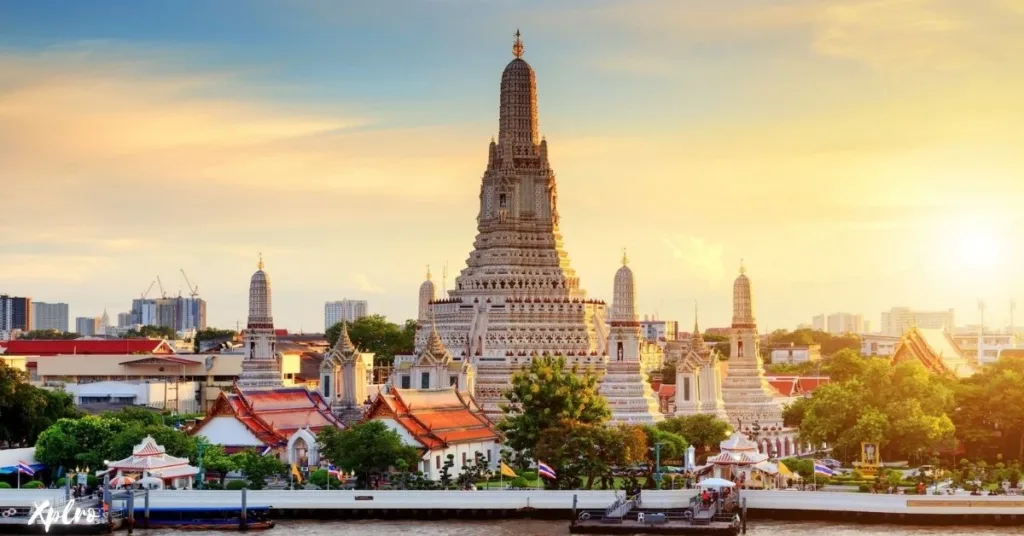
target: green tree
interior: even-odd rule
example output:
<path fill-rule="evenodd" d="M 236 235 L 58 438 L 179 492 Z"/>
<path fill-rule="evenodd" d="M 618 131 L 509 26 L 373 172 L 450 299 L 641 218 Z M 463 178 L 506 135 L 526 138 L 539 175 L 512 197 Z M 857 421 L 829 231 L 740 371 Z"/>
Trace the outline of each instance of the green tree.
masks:
<path fill-rule="evenodd" d="M 566 426 L 563 421 L 600 425 L 606 423 L 611 415 L 604 397 L 599 393 L 598 376 L 589 369 L 582 371 L 575 365 L 568 369 L 564 357 L 539 357 L 532 360 L 529 367 L 513 375 L 510 389 L 505 393 L 506 403 L 501 404 L 504 419 L 497 426 L 505 433 L 507 446 L 515 450 L 528 459 L 535 458 L 534 452 L 542 436 L 549 429 Z"/>
<path fill-rule="evenodd" d="M 197 332 L 194 338 L 194 351 L 198 353 L 201 343 L 208 340 L 212 340 L 224 338 L 235 338 L 239 334 L 233 330 L 229 330 L 219 329 L 211 327 L 207 327 Z"/>
<path fill-rule="evenodd" d="M 693 415 L 667 418 L 656 425 L 660 429 L 680 436 L 699 451 L 707 452 L 718 447 L 721 442 L 728 438 L 731 431 L 730 424 L 710 414 Z"/>
<path fill-rule="evenodd" d="M 267 478 L 287 475 L 287 467 L 275 456 L 262 456 L 251 448 L 233 455 L 232 462 L 243 474 L 246 478 L 249 489 L 258 490 L 265 488 Z"/>
<path fill-rule="evenodd" d="M 196 436 L 192 442 L 193 449 L 190 453 L 188 457 L 195 465 L 199 466 L 199 446 L 202 445 L 202 466 L 205 473 L 213 472 L 218 474 L 220 479 L 220 485 L 223 486 L 228 473 L 239 469 L 236 465 L 236 460 L 225 453 L 223 446 L 211 444 L 205 436 Z"/>
<path fill-rule="evenodd" d="M 624 445 L 624 430 L 619 427 L 607 427 L 602 424 L 586 423 L 575 420 L 565 419 L 555 426 L 547 429 L 536 446 L 536 453 L 539 459 L 556 468 L 556 480 L 545 480 L 545 486 L 554 489 L 591 489 L 598 478 L 607 481 L 611 481 L 611 470 L 614 465 L 624 465 L 626 461 L 626 449 Z M 526 472 L 521 472 L 522 476 L 526 477 Z M 640 437 L 645 436 L 641 430 Z"/>
<path fill-rule="evenodd" d="M 994 456 L 998 454 L 1018 459 L 1024 459 L 1024 359 L 1015 357 L 1005 357 L 970 377 L 962 380 L 954 386 L 956 393 L 956 409 L 953 413 L 957 431 L 957 438 L 962 440 L 973 455 L 987 455 Z"/>
<path fill-rule="evenodd" d="M 408 355 L 414 351 L 414 342 L 417 323 L 413 320 L 407 320 L 403 326 L 389 322 L 383 315 L 370 315 L 348 323 L 348 330 L 351 341 L 362 351 L 374 353 L 374 361 L 376 365 L 392 365 L 395 355 Z M 327 330 L 325 334 L 329 343 L 332 348 L 340 336 L 342 323 L 338 323 Z"/>
<path fill-rule="evenodd" d="M 865 368 L 867 362 L 857 352 L 844 349 L 827 360 L 826 369 L 831 381 L 836 382 L 844 382 L 856 378 L 861 375 Z"/>
<path fill-rule="evenodd" d="M 123 334 L 121 338 L 145 338 L 168 339 L 173 340 L 177 338 L 177 335 L 173 328 L 166 326 L 145 325 L 138 329 L 131 329 Z"/>
<path fill-rule="evenodd" d="M 112 458 L 108 454 L 111 439 L 127 427 L 123 422 L 94 416 L 87 416 L 77 419 L 61 419 L 41 433 L 36 443 L 35 457 L 40 462 L 54 468 L 63 466 L 67 469 L 75 467 L 84 467 L 97 468 L 102 467 L 103 460 Z"/>
<path fill-rule="evenodd" d="M 17 338 L 25 340 L 69 340 L 79 338 L 78 334 L 71 332 L 64 332 L 54 329 L 49 329 L 45 330 L 33 330 L 22 334 Z"/>
<path fill-rule="evenodd" d="M 341 430 L 332 427 L 324 428 L 318 435 L 318 442 L 322 456 L 340 468 L 348 472 L 354 472 L 357 476 L 357 486 L 364 488 L 368 485 L 371 476 L 385 472 L 396 464 L 399 459 L 405 460 L 408 466 L 416 466 L 421 456 L 415 448 L 405 445 L 397 433 L 378 420 L 372 420 L 357 424 L 349 428 Z"/>

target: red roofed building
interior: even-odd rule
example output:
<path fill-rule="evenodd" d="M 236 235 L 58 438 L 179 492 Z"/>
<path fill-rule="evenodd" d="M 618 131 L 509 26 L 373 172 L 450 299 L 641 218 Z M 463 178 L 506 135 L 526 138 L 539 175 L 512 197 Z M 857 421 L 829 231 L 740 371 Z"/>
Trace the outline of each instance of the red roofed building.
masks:
<path fill-rule="evenodd" d="M 658 393 L 660 409 L 664 413 L 668 415 L 674 415 L 675 409 L 676 385 L 663 384 L 659 386 Z"/>
<path fill-rule="evenodd" d="M 0 341 L 0 353 L 10 355 L 43 356 L 68 355 L 163 354 L 175 354 L 174 350 L 165 339 L 153 339 L 134 338 L 130 339 L 82 339 L 60 340 L 28 340 L 20 339 L 8 341 Z"/>
<path fill-rule="evenodd" d="M 491 469 L 496 469 L 500 460 L 499 449 L 501 436 L 472 399 L 454 388 L 421 390 L 391 388 L 388 392 L 378 395 L 367 413 L 366 419 L 380 420 L 398 433 L 406 444 L 418 448 L 423 454 L 420 469 L 428 478 L 438 480 L 448 455 L 454 455 L 453 478 L 464 464 L 472 464 L 478 453 L 486 461 Z"/>
<path fill-rule="evenodd" d="M 776 376 L 774 377 L 766 377 L 770 385 L 784 397 L 809 397 L 814 390 L 821 386 L 829 383 L 830 378 L 825 376 L 809 376 L 805 377 L 797 376 Z"/>
<path fill-rule="evenodd" d="M 274 452 L 285 462 L 303 467 L 316 466 L 320 462 L 315 434 L 327 426 L 344 427 L 331 412 L 329 405 L 317 391 L 311 391 L 303 387 L 276 388 L 243 390 L 238 389 L 232 394 L 222 393 L 204 419 L 196 425 L 190 434 L 205 436 L 211 443 L 224 446 L 227 453 L 237 452 L 252 447 L 261 452 Z"/>

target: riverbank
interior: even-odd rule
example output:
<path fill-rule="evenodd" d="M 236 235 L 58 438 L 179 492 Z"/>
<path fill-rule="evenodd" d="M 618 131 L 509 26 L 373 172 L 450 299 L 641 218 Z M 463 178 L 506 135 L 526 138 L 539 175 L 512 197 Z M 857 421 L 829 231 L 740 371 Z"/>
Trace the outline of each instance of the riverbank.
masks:
<path fill-rule="evenodd" d="M 246 490 L 244 499 L 247 509 L 268 509 L 273 517 L 294 519 L 369 518 L 451 519 L 495 519 L 515 517 L 570 520 L 575 496 L 578 510 L 603 509 L 616 500 L 616 491 L 555 491 L 541 490 L 485 491 Z M 742 491 L 751 520 L 842 520 L 867 523 L 963 525 L 1024 525 L 1024 498 L 1000 496 L 919 496 L 787 491 Z M 157 490 L 149 492 L 150 512 L 190 512 L 240 510 L 243 504 L 243 491 Z M 0 490 L 0 509 L 30 507 L 45 500 L 63 501 L 63 490 Z M 643 511 L 652 512 L 664 509 L 684 508 L 694 494 L 694 490 L 652 491 L 643 491 Z M 144 500 L 136 500 L 134 507 L 138 524 L 145 516 Z M 124 504 L 115 503 L 114 508 L 124 508 Z"/>

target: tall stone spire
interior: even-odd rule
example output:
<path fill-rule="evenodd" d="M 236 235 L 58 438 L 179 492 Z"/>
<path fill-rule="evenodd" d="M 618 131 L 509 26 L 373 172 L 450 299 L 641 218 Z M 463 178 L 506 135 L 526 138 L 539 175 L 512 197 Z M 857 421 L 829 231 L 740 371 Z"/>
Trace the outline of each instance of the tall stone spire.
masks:
<path fill-rule="evenodd" d="M 743 327 L 754 327 L 756 330 L 756 320 L 753 311 L 753 300 L 750 279 L 747 277 L 745 264 L 741 261 L 739 272 L 739 276 L 734 280 L 733 295 L 733 318 L 732 325 L 734 328 Z"/>
<path fill-rule="evenodd" d="M 430 317 L 430 303 L 437 298 L 437 292 L 436 287 L 432 280 L 430 268 L 428 264 L 425 281 L 420 285 L 418 300 L 418 319 L 421 323 L 427 321 Z"/>
<path fill-rule="evenodd" d="M 707 347 L 699 327 L 697 302 L 695 299 L 694 307 L 695 321 L 691 341 L 691 346 L 694 351 L 699 354 L 703 354 L 707 352 Z"/>
<path fill-rule="evenodd" d="M 531 66 L 522 58 L 523 46 L 520 34 L 517 30 L 513 47 L 514 58 L 506 67 L 502 75 L 499 117 L 499 144 L 503 146 L 512 143 L 530 149 L 539 142 L 537 115 L 537 98 L 536 75 Z"/>
<path fill-rule="evenodd" d="M 636 302 L 636 289 L 634 273 L 628 265 L 628 259 L 623 248 L 622 265 L 615 275 L 613 287 L 613 301 L 611 315 L 611 321 L 617 321 L 638 322 Z"/>
<path fill-rule="evenodd" d="M 280 367 L 276 354 L 276 339 L 271 310 L 271 287 L 269 278 L 263 269 L 264 265 L 262 255 L 259 256 L 258 269 L 251 277 L 249 289 L 249 316 L 243 339 L 246 354 L 242 364 L 242 371 L 237 383 L 240 388 L 247 389 L 270 387 L 279 387 L 283 384 Z"/>

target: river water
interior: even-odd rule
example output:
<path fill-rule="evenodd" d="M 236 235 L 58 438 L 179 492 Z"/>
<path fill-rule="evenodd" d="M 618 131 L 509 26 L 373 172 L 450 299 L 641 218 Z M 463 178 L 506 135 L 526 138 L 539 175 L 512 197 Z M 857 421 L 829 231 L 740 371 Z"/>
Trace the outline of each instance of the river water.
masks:
<path fill-rule="evenodd" d="M 249 533 L 271 536 L 281 536 L 297 534 L 304 536 L 473 536 L 556 536 L 569 535 L 568 522 L 536 520 L 512 519 L 474 522 L 460 521 L 388 521 L 374 520 L 352 521 L 279 521 L 276 527 L 270 531 Z M 953 533 L 975 536 L 1024 535 L 1024 527 L 917 527 L 882 525 L 837 524 L 813 522 L 792 522 L 752 521 L 748 526 L 748 536 L 882 536 L 948 536 Z M 165 530 L 139 531 L 135 534 L 146 536 L 180 536 L 180 531 Z M 190 532 L 190 536 L 210 535 L 224 536 L 221 532 Z"/>

